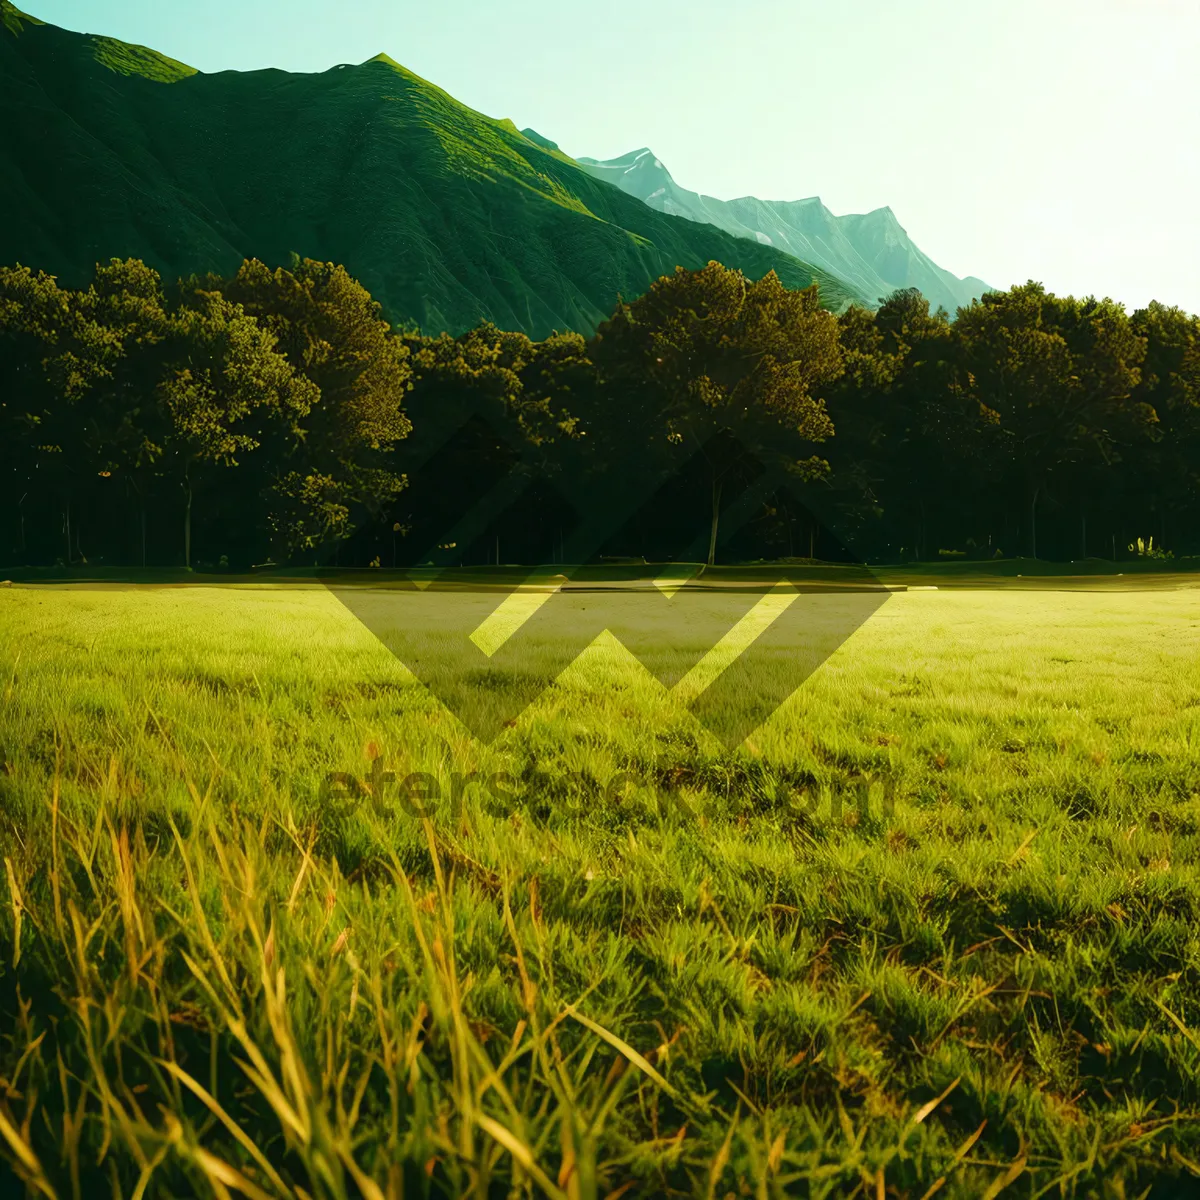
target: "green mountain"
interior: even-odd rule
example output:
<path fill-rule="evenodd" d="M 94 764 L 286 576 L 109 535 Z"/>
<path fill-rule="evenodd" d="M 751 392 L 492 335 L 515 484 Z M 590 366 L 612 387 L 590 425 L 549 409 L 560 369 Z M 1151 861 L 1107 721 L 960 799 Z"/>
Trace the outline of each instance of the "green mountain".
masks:
<path fill-rule="evenodd" d="M 757 278 L 773 268 L 789 287 L 819 282 L 824 303 L 835 310 L 864 297 L 829 273 L 771 247 L 753 245 L 715 228 L 659 213 L 592 175 L 544 139 L 531 141 L 510 122 L 483 117 L 385 56 L 308 75 L 279 71 L 201 73 L 148 49 L 37 22 L 0 0 L 0 189 L 6 212 L 0 227 L 0 261 L 46 269 L 72 285 L 86 278 L 94 263 L 116 256 L 139 256 L 169 277 L 205 270 L 231 270 L 247 255 L 284 265 L 293 254 L 342 263 L 376 295 L 394 319 L 413 319 L 426 331 L 460 331 L 486 318 L 537 337 L 559 328 L 589 332 L 610 313 L 619 294 L 637 296 L 659 275 L 715 259 Z"/>
<path fill-rule="evenodd" d="M 889 207 L 861 215 L 834 216 L 817 197 L 791 202 L 765 201 L 748 196 L 726 202 L 682 188 L 649 149 L 643 148 L 612 160 L 578 159 L 580 165 L 600 179 L 610 182 L 658 211 L 709 224 L 742 238 L 784 251 L 831 272 L 874 301 L 898 288 L 918 287 L 934 308 L 944 306 L 951 315 L 992 288 L 975 277 L 960 279 L 937 265 L 912 242 Z"/>

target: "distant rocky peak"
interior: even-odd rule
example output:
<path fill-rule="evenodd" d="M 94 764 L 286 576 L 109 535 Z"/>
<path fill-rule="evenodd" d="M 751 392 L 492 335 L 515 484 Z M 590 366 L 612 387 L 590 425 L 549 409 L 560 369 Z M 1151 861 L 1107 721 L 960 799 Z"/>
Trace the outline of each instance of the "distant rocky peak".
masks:
<path fill-rule="evenodd" d="M 793 201 L 766 201 L 749 195 L 725 201 L 680 187 L 649 148 L 644 147 L 610 160 L 576 159 L 586 170 L 659 210 L 720 228 L 731 234 L 780 249 L 803 261 L 814 263 L 869 296 L 885 295 L 899 287 L 918 286 L 934 306 L 941 305 L 953 312 L 990 288 L 975 277 L 960 279 L 936 265 L 912 241 L 889 205 L 860 214 L 837 216 L 816 195 Z"/>

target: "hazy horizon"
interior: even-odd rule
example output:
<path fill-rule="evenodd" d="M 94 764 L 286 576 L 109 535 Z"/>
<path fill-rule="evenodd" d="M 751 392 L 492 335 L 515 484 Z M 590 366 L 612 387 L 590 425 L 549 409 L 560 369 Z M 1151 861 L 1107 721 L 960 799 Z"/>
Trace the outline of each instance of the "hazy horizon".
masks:
<path fill-rule="evenodd" d="M 573 156 L 606 159 L 648 146 L 682 186 L 721 199 L 798 200 L 817 195 L 837 215 L 890 207 L 914 241 L 940 265 L 959 276 L 974 275 L 999 288 L 1035 278 L 1057 293 L 1109 295 L 1133 309 L 1153 299 L 1200 312 L 1200 243 L 1192 214 L 1200 176 L 1200 153 L 1190 132 L 1200 114 L 1200 83 L 1192 67 L 1200 51 L 1200 7 L 1178 0 L 1058 0 L 1053 12 L 1031 0 L 963 7 L 945 0 L 923 0 L 902 11 L 882 0 L 857 0 L 831 8 L 804 1 L 746 0 L 736 9 L 707 0 L 662 0 L 652 8 L 619 0 L 607 7 L 602 21 L 542 0 L 483 6 L 476 0 L 447 0 L 425 8 L 380 0 L 347 0 L 337 7 L 308 0 L 213 0 L 203 7 L 161 5 L 161 0 L 20 0 L 18 8 L 58 25 L 146 44 L 204 71 L 273 67 L 312 72 L 385 52 L 480 112 L 536 129 Z"/>

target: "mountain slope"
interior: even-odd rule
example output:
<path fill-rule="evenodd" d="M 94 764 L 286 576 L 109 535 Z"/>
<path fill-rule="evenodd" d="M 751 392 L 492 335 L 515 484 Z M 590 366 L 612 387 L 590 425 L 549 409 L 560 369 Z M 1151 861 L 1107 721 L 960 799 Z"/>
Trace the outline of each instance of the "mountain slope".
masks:
<path fill-rule="evenodd" d="M 680 187 L 649 149 L 644 148 L 604 162 L 588 158 L 575 160 L 585 169 L 659 211 L 716 226 L 739 237 L 781 249 L 837 275 L 873 301 L 900 287 L 918 287 L 934 307 L 944 306 L 951 314 L 991 288 L 977 278 L 959 279 L 936 264 L 913 243 L 888 207 L 863 215 L 835 216 L 816 197 L 792 202 L 763 201 L 751 196 L 724 202 Z"/>
<path fill-rule="evenodd" d="M 7 212 L 0 226 L 0 265 L 21 262 L 78 283 L 97 262 L 113 256 L 139 256 L 169 277 L 201 270 L 232 270 L 246 255 L 285 264 L 291 253 L 343 263 L 370 288 L 394 319 L 413 319 L 428 331 L 459 331 L 485 319 L 541 337 L 554 328 L 589 331 L 610 313 L 619 294 L 638 295 L 662 273 L 716 259 L 758 278 L 773 268 L 789 287 L 819 282 L 824 303 L 836 310 L 860 296 L 836 278 L 773 248 L 751 245 L 717 229 L 658 213 L 589 174 L 559 150 L 530 141 L 509 122 L 483 117 L 383 55 L 362 64 L 306 75 L 273 70 L 203 74 L 145 48 L 70 32 L 26 18 L 6 0 L 0 0 L 0 184 Z"/>

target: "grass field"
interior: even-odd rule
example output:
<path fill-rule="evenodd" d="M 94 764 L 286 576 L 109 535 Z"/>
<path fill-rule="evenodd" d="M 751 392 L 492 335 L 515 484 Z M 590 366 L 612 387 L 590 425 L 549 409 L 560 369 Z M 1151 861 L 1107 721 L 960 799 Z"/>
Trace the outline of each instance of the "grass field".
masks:
<path fill-rule="evenodd" d="M 618 644 L 602 637 L 489 746 L 474 741 L 327 589 L 309 584 L 170 587 L 19 585 L 0 590 L 0 814 L 0 1152 L 31 1195 L 60 1197 L 739 1196 L 1182 1196 L 1200 1194 L 1200 598 L 1193 576 L 897 591 L 740 748 L 726 750 Z M 379 772 L 432 774 L 441 796 L 416 817 Z M 332 771 L 377 782 L 361 796 L 322 789 Z M 500 794 L 461 782 L 471 771 L 510 779 Z"/>

